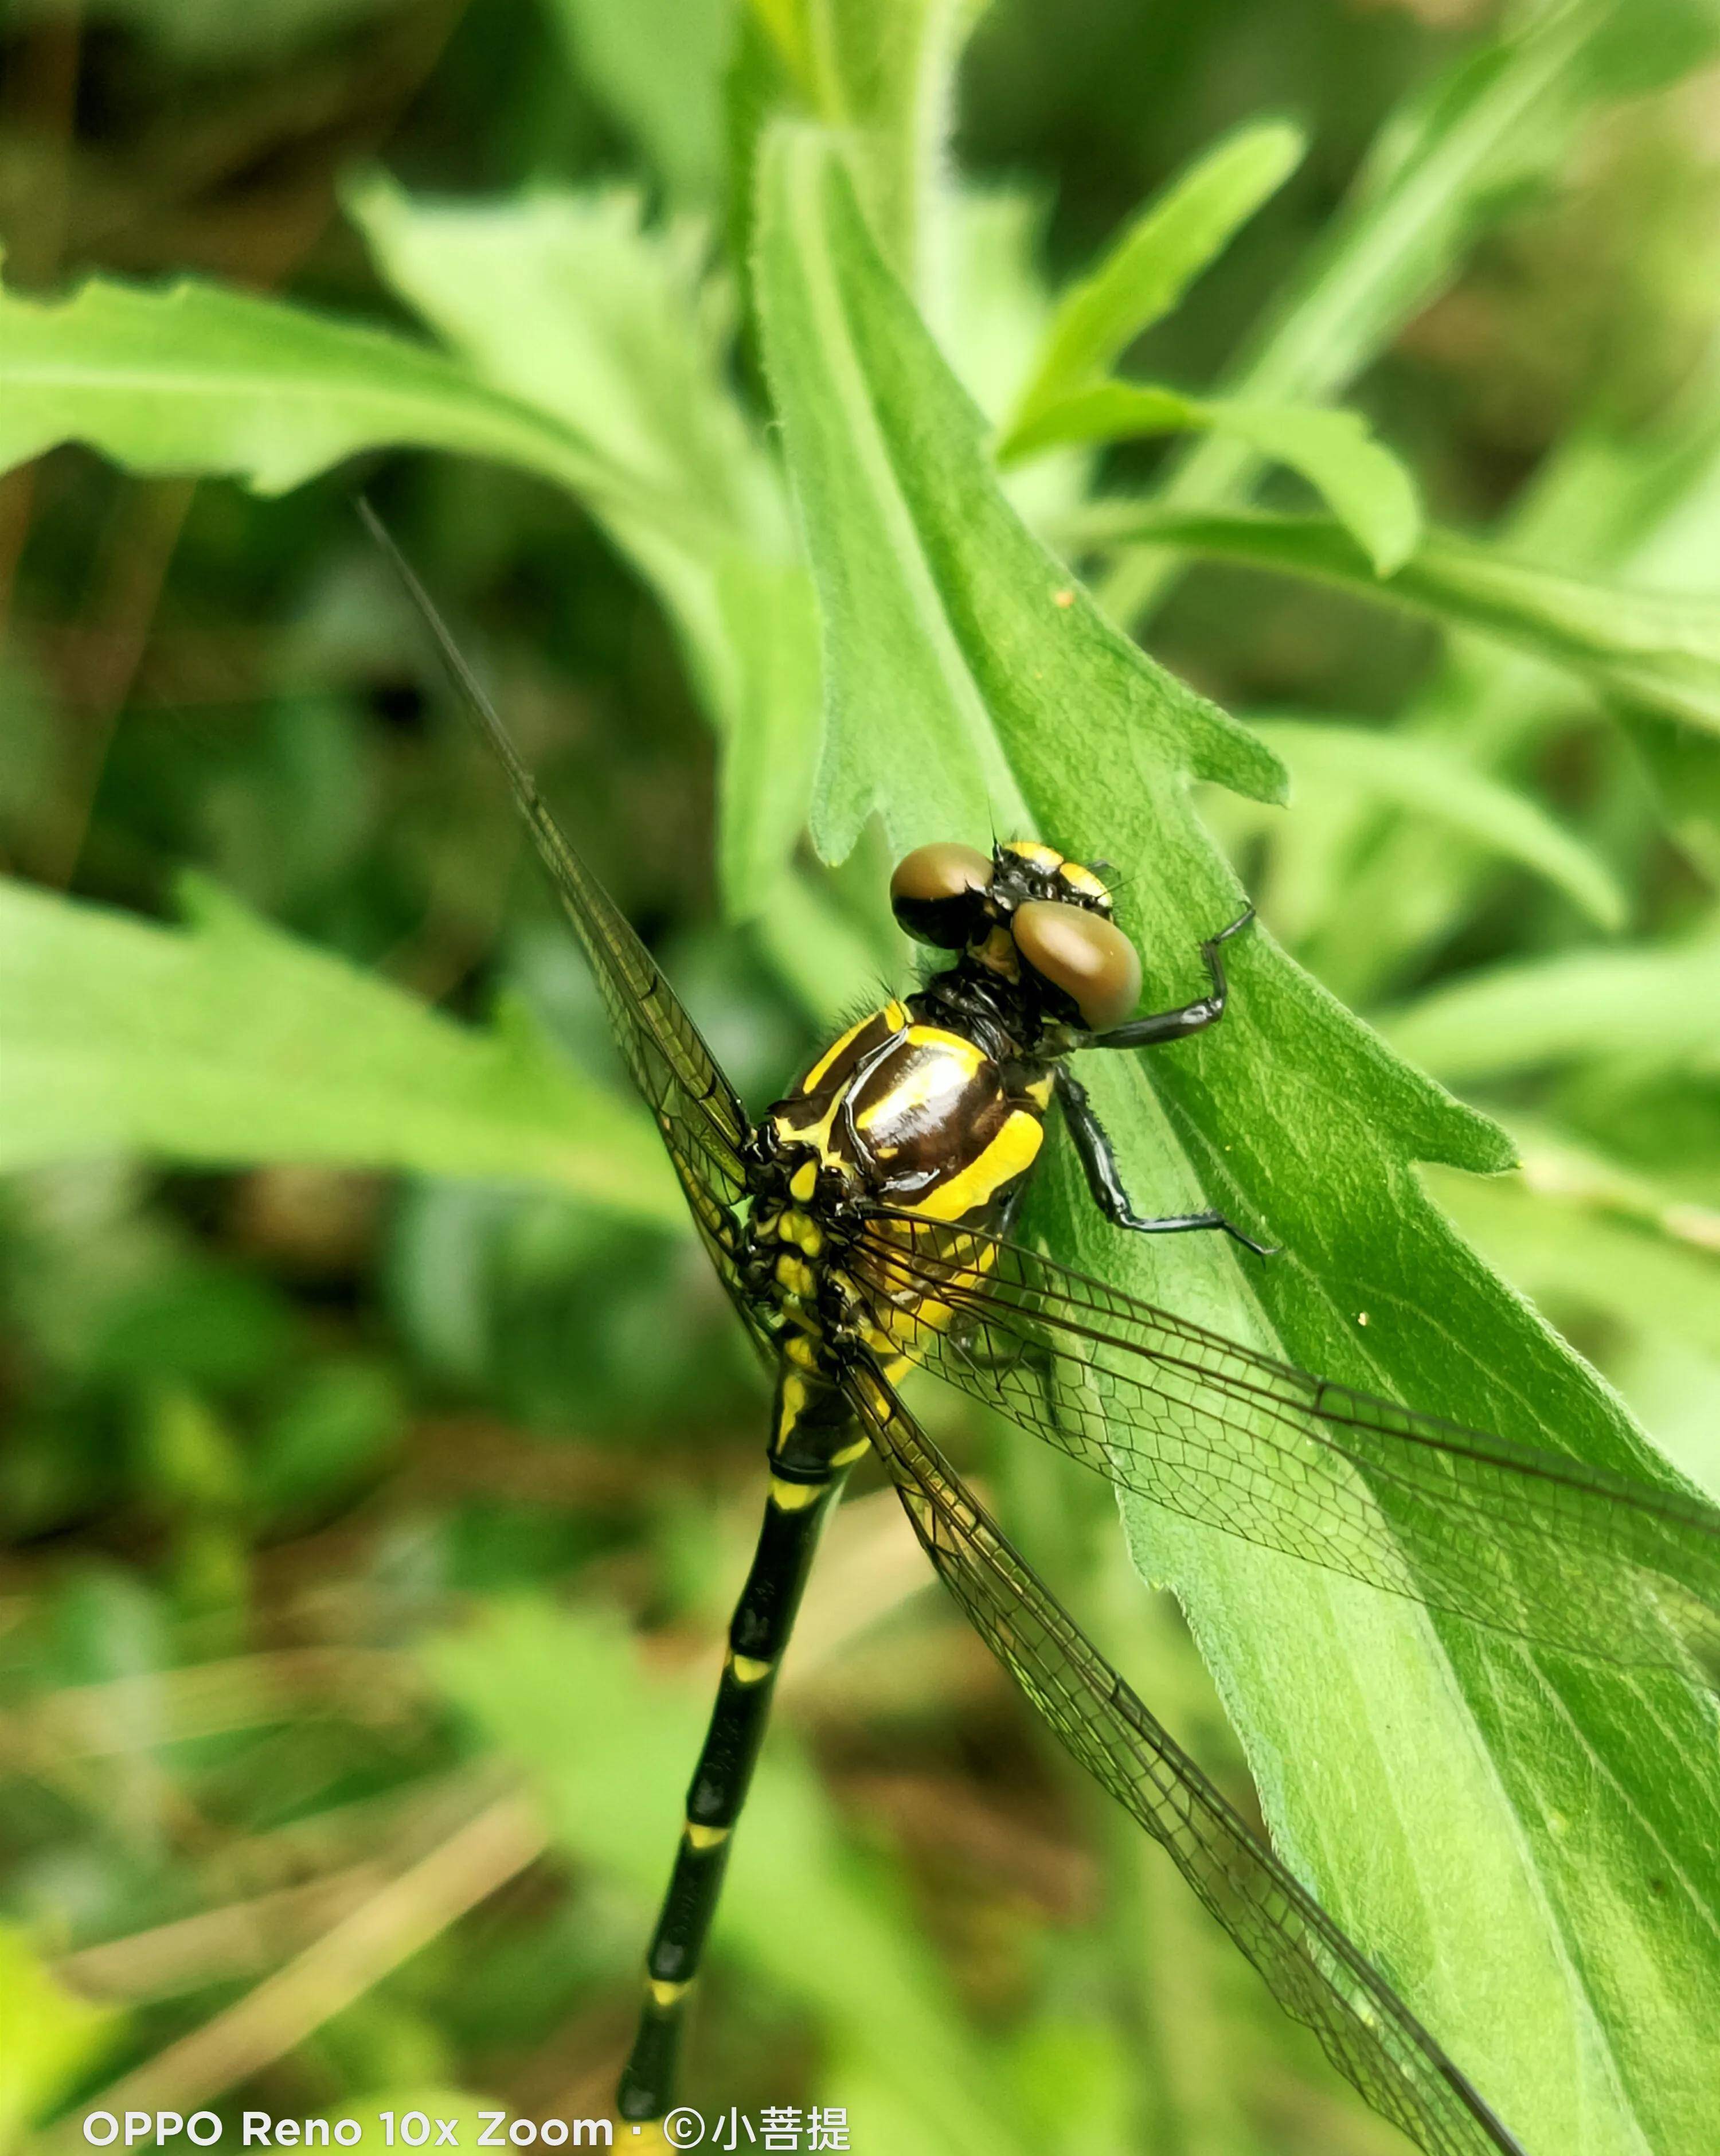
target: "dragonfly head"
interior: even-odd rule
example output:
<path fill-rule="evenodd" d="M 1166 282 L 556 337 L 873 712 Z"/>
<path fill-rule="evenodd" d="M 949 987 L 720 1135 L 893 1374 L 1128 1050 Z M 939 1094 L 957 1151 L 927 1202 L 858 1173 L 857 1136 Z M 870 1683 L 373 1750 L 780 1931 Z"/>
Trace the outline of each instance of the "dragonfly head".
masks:
<path fill-rule="evenodd" d="M 915 849 L 898 865 L 890 886 L 892 907 L 899 924 L 917 941 L 966 957 L 1018 991 L 1041 1017 L 1091 1032 L 1117 1025 L 1133 1011 L 1140 993 L 1142 972 L 1138 953 L 1112 920 L 1112 897 L 1096 866 L 1077 862 L 1035 840 L 1011 840 L 999 844 L 990 857 L 958 843 L 937 843 Z"/>

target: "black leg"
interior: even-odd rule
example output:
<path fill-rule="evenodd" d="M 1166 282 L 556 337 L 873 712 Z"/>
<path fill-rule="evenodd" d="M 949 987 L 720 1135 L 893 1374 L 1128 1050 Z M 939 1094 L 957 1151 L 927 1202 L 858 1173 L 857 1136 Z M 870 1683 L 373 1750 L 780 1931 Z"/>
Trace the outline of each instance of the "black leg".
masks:
<path fill-rule="evenodd" d="M 1185 1037 L 1206 1028 L 1223 1016 L 1228 992 L 1220 947 L 1224 942 L 1248 926 L 1255 916 L 1251 906 L 1235 921 L 1199 947 L 1212 985 L 1209 995 L 1183 1007 L 1140 1018 L 1091 1038 L 1084 1046 L 1110 1049 L 1132 1049 L 1162 1044 Z"/>
<path fill-rule="evenodd" d="M 1058 1067 L 1055 1078 L 1056 1094 L 1094 1201 L 1106 1218 L 1118 1228 L 1144 1234 L 1169 1234 L 1204 1229 L 1222 1230 L 1255 1255 L 1264 1257 L 1276 1255 L 1276 1250 L 1254 1240 L 1219 1213 L 1214 1211 L 1153 1218 L 1136 1214 L 1123 1186 L 1111 1142 L 1083 1086 L 1064 1065 Z"/>

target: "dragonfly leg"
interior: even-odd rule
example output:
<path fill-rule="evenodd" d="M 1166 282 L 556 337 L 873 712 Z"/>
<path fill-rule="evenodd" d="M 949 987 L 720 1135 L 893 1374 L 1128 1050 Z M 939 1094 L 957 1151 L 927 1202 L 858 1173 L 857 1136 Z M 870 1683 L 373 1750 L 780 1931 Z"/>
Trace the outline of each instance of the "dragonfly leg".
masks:
<path fill-rule="evenodd" d="M 767 1724 L 777 1673 L 789 1637 L 823 1522 L 844 1478 L 845 1465 L 839 1454 L 820 1469 L 797 1462 L 793 1478 L 773 1470 L 754 1558 L 734 1612 L 717 1696 L 687 1797 L 685 1821 L 668 1887 L 647 1955 L 645 1990 L 634 2041 L 618 2087 L 617 2108 L 624 2120 L 648 2121 L 663 2118 L 675 2100 L 675 2068 L 688 2000 L 721 1892 L 733 1832 L 742 1809 Z M 784 1419 L 783 1386 L 778 1385 L 778 1456 Z"/>
<path fill-rule="evenodd" d="M 1142 1216 L 1135 1212 L 1123 1185 L 1112 1146 L 1086 1091 L 1065 1065 L 1060 1065 L 1055 1078 L 1057 1095 L 1092 1198 L 1103 1215 L 1117 1228 L 1143 1234 L 1167 1234 L 1210 1229 L 1223 1231 L 1258 1256 L 1276 1255 L 1274 1249 L 1255 1240 L 1219 1211 L 1206 1211 L 1163 1217 Z"/>
<path fill-rule="evenodd" d="M 1227 940 L 1250 925 L 1255 915 L 1251 906 L 1232 923 L 1199 946 L 1211 984 L 1209 994 L 1183 1006 L 1145 1016 L 1092 1037 L 1083 1045 L 1087 1048 L 1133 1049 L 1158 1045 L 1187 1037 L 1217 1022 L 1225 1012 L 1228 990 L 1221 947 Z"/>

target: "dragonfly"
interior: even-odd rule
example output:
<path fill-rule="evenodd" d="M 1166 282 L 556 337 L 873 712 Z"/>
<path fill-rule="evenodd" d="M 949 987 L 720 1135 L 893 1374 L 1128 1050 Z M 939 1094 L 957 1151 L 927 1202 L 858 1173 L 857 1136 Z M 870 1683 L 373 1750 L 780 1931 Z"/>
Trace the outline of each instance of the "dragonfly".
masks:
<path fill-rule="evenodd" d="M 895 917 L 933 956 L 922 986 L 849 1026 L 762 1117 L 752 1119 L 657 963 L 552 818 L 495 709 L 410 566 L 364 501 L 359 506 L 494 755 L 593 972 L 623 1056 L 660 1130 L 701 1239 L 773 1383 L 765 1505 L 647 1962 L 638 2028 L 617 2092 L 619 2114 L 651 2131 L 675 2102 L 678 2048 L 782 1664 L 822 1525 L 860 1459 L 881 1463 L 929 1559 L 975 1629 L 1074 1758 L 1160 1844 L 1210 1913 L 1354 2088 L 1431 2156 L 1523 2156 L 1519 2142 L 1400 1996 L 1181 1748 L 1069 1615 L 902 1402 L 898 1382 L 919 1366 L 1130 1491 L 1198 1522 L 1509 1636 L 1613 1662 L 1671 1667 L 1700 1684 L 1720 1651 L 1720 1512 L 1698 1499 L 1458 1425 L 1305 1373 L 1061 1264 L 1011 1235 L 1054 1106 L 1072 1140 L 1095 1204 L 1122 1233 L 1225 1233 L 1264 1260 L 1269 1248 L 1218 1212 L 1138 1215 L 1071 1055 L 1149 1050 L 1219 1024 L 1227 1006 L 1225 946 L 1250 924 L 1246 910 L 1200 945 L 1206 991 L 1181 1007 L 1140 1016 L 1141 960 L 1117 924 L 1104 871 L 1033 840 L 917 848 L 894 871 Z"/>

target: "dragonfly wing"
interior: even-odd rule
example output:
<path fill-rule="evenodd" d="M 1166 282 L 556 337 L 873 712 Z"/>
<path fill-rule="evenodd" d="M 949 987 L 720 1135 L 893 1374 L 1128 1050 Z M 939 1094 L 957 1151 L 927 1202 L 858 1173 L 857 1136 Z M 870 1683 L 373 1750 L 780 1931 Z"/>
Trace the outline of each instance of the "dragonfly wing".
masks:
<path fill-rule="evenodd" d="M 1290 1368 L 1013 1243 L 891 1216 L 869 1224 L 855 1275 L 881 1328 L 951 1384 L 1142 1496 L 1202 1523 L 1517 1636 L 1609 1661 L 1697 1669 L 1720 1666 L 1720 1512 L 1703 1501 L 1415 1412 Z"/>
<path fill-rule="evenodd" d="M 1167 1850 L 1178 1869 L 1292 2016 L 1312 2028 L 1335 2066 L 1375 2108 L 1435 2156 L 1523 2156 L 1519 2145 L 1388 1984 L 1249 1828 L 1078 1628 L 955 1475 L 875 1369 L 861 1368 L 850 1379 L 850 1396 L 930 1558 L 970 1620 L 1075 1759 Z"/>
<path fill-rule="evenodd" d="M 423 586 L 369 504 L 360 498 L 360 514 L 399 578 L 461 697 L 507 778 L 517 808 L 590 963 L 614 1032 L 631 1073 L 657 1122 L 707 1249 L 756 1337 L 761 1329 L 740 1285 L 735 1209 L 746 1190 L 741 1151 L 750 1128 L 743 1108 L 691 1016 L 620 910 L 584 864 L 555 820 L 491 703 Z"/>

